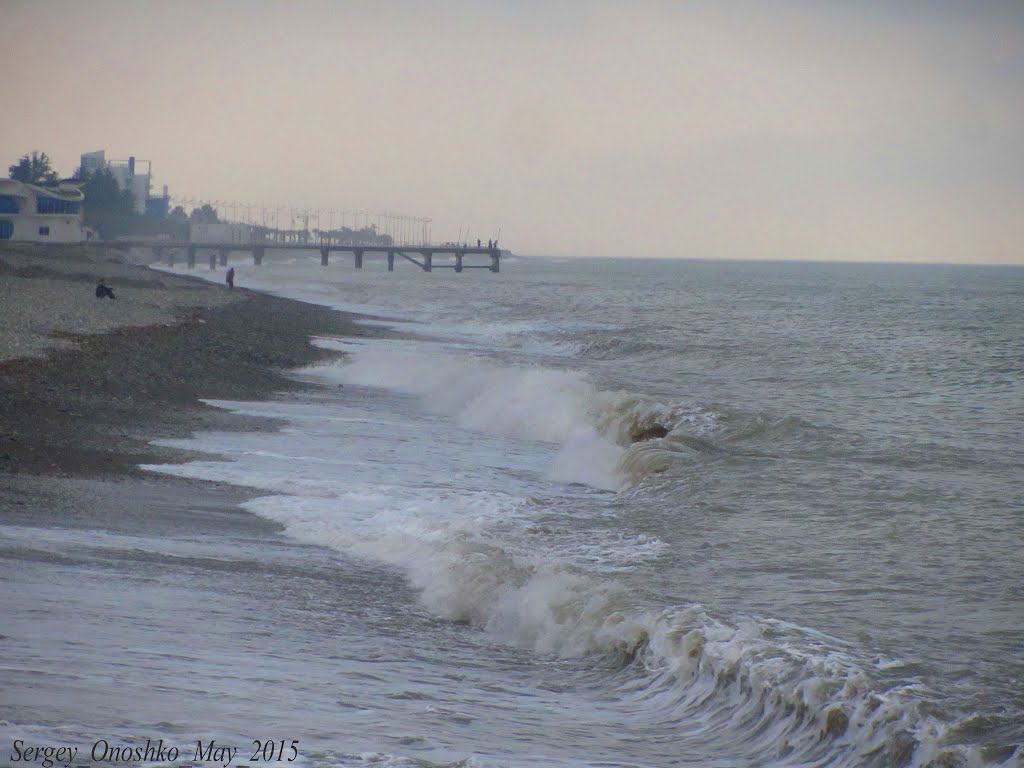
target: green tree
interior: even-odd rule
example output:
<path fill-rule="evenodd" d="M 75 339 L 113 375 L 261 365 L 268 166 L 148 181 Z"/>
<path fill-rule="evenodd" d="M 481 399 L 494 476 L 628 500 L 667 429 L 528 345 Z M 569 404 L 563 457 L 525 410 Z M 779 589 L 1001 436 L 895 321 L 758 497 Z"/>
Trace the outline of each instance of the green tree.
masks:
<path fill-rule="evenodd" d="M 30 155 L 26 154 L 15 164 L 9 166 L 9 178 L 26 183 L 40 185 L 55 185 L 59 183 L 59 176 L 53 169 L 49 157 L 43 152 L 32 151 Z"/>
<path fill-rule="evenodd" d="M 218 216 L 216 210 L 208 203 L 199 208 L 194 208 L 191 213 L 190 218 L 193 223 L 214 223 L 218 222 Z"/>
<path fill-rule="evenodd" d="M 134 230 L 136 215 L 134 208 L 134 199 L 129 191 L 120 189 L 115 178 L 109 169 L 103 168 L 89 174 L 83 173 L 80 168 L 76 176 L 83 181 L 82 190 L 84 194 L 84 225 L 95 228 L 103 239 L 112 239 Z"/>

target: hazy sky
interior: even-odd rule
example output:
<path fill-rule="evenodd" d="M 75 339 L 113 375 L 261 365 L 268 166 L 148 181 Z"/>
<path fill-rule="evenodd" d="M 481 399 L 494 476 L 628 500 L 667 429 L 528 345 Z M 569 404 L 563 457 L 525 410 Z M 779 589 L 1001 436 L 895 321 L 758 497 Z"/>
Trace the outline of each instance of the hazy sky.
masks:
<path fill-rule="evenodd" d="M 454 239 L 461 228 L 485 240 L 502 230 L 501 245 L 523 253 L 648 256 L 1002 262 L 1024 263 L 1024 3 L 946 0 L 758 2 L 366 1 L 154 0 L 69 2 L 0 0 L 0 56 L 5 74 L 0 137 L 3 169 L 34 148 L 49 153 L 60 173 L 71 174 L 82 152 L 105 148 L 109 157 L 150 159 L 157 187 L 167 183 L 172 196 L 310 207 L 389 209 L 432 218 L 434 240 Z"/>

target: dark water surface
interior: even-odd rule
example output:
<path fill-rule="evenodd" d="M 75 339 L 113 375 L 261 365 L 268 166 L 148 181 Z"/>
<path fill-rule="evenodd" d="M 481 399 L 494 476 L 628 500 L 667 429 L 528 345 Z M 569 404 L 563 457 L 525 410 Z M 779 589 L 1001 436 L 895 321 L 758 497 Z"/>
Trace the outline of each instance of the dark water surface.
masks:
<path fill-rule="evenodd" d="M 93 733 L 126 740 L 160 736 L 184 744 L 211 737 L 248 746 L 253 738 L 302 739 L 302 763 L 316 766 L 1020 765 L 1024 756 L 1024 452 L 1020 438 L 1024 417 L 1024 268 L 507 258 L 500 275 L 318 266 L 313 259 L 269 259 L 259 271 L 240 263 L 237 282 L 345 309 L 402 318 L 423 340 L 325 340 L 351 354 L 345 361 L 299 374 L 326 387 L 301 398 L 262 404 L 220 403 L 224 408 L 283 419 L 279 434 L 205 434 L 181 444 L 215 451 L 226 459 L 160 470 L 266 490 L 225 528 L 211 512 L 193 509 L 189 530 L 167 526 L 155 501 L 132 532 L 113 530 L 98 501 L 94 523 L 0 519 L 0 566 L 18 593 L 5 598 L 2 737 L 87 741 Z"/>

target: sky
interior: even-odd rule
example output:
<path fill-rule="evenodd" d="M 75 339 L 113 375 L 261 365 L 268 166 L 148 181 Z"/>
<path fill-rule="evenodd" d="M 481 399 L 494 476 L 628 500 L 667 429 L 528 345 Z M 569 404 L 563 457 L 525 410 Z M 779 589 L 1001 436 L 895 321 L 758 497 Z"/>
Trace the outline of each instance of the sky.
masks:
<path fill-rule="evenodd" d="M 6 73 L 0 119 L 0 159 L 8 166 L 33 149 L 48 153 L 59 173 L 70 176 L 83 152 L 104 148 L 108 157 L 151 161 L 156 193 L 166 183 L 173 198 L 303 208 L 389 210 L 429 218 L 434 241 L 501 237 L 502 247 L 529 254 L 651 257 L 1024 263 L 1024 1 L 666 0 L 389 0 L 358 2 L 343 0 L 94 0 L 72 3 L 0 0 L 0 60 Z"/>

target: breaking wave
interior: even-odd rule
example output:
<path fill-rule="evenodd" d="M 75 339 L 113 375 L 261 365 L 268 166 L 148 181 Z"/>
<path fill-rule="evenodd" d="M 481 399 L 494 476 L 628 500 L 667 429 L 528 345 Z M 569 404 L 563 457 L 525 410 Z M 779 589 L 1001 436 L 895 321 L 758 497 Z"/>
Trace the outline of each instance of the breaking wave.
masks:
<path fill-rule="evenodd" d="M 681 743 L 720 744 L 723 755 L 743 756 L 760 765 L 954 766 L 980 764 L 980 754 L 945 745 L 954 723 L 931 705 L 929 691 L 896 661 L 865 657 L 836 639 L 789 623 L 753 616 L 728 618 L 714 615 L 698 604 L 666 606 L 650 602 L 613 573 L 601 574 L 563 547 L 562 536 L 535 524 L 530 503 L 513 497 L 456 494 L 396 501 L 396 489 L 365 488 L 321 497 L 266 497 L 245 505 L 258 514 L 281 523 L 294 538 L 399 568 L 419 593 L 422 604 L 436 617 L 473 626 L 501 643 L 587 663 L 598 685 L 612 683 L 626 710 L 674 727 Z M 616 543 L 616 551 L 634 564 L 660 555 L 659 542 L 641 539 Z"/>
<path fill-rule="evenodd" d="M 709 763 L 720 765 L 912 766 L 925 768 L 1022 763 L 1018 721 L 996 722 L 967 710 L 949 711 L 911 665 L 877 656 L 809 628 L 757 615 L 723 615 L 687 599 L 688 585 L 680 583 L 668 599 L 651 597 L 664 591 L 643 584 L 638 566 L 658 559 L 666 548 L 656 537 L 626 536 L 612 540 L 601 530 L 555 529 L 528 500 L 491 493 L 434 493 L 382 486 L 301 488 L 260 476 L 248 484 L 285 494 L 248 502 L 247 508 L 280 524 L 297 539 L 402 571 L 431 615 L 476 627 L 498 643 L 577 661 L 604 691 L 610 689 L 625 718 L 635 717 L 639 727 L 669 725 L 673 763 L 686 761 L 688 744 Z M 360 348 L 322 341 L 352 354 L 346 361 L 308 371 L 333 383 L 401 391 L 468 430 L 553 445 L 550 478 L 610 490 L 740 452 L 756 452 L 774 444 L 831 439 L 829 429 L 792 416 L 766 415 L 679 401 L 663 402 L 641 393 L 603 389 L 578 370 L 498 363 L 491 358 L 449 353 L 440 345 L 383 341 Z M 656 350 L 608 329 L 606 334 L 568 340 L 557 336 L 556 356 L 615 360 Z M 527 351 L 544 329 L 527 324 L 499 329 L 483 325 L 475 334 Z M 1007 746 L 964 746 L 994 732 L 1005 733 Z"/>
<path fill-rule="evenodd" d="M 548 511 L 529 498 L 486 491 L 353 484 L 350 479 L 296 480 L 292 467 L 246 475 L 239 469 L 198 462 L 168 470 L 180 474 L 228 479 L 281 494 L 246 502 L 247 509 L 283 525 L 288 536 L 401 571 L 431 615 L 474 627 L 498 643 L 576 661 L 599 688 L 611 690 L 624 716 L 638 718 L 638 727 L 669 726 L 676 751 L 691 743 L 696 751 L 751 765 L 915 766 L 941 768 L 1020 760 L 1019 747 L 983 754 L 980 747 L 963 746 L 958 736 L 970 729 L 972 713 L 946 712 L 920 678 L 898 661 L 868 656 L 842 641 L 794 624 L 754 615 L 724 616 L 691 601 L 653 599 L 639 577 L 643 565 L 659 559 L 666 545 L 652 536 L 616 534 L 599 526 L 557 528 Z M 377 346 L 354 354 L 349 361 L 316 369 L 310 373 L 348 385 L 389 388 L 417 397 L 428 408 L 451 417 L 464 428 L 557 445 L 550 473 L 560 479 L 610 488 L 732 451 L 746 441 L 798 436 L 817 427 L 795 419 L 774 420 L 706 410 L 683 403 L 663 404 L 633 393 L 601 391 L 576 371 L 499 365 L 484 359 L 423 350 L 421 343 L 414 348 Z"/>
<path fill-rule="evenodd" d="M 428 410 L 450 416 L 464 429 L 555 444 L 561 447 L 548 472 L 552 480 L 587 484 L 604 490 L 618 490 L 625 484 L 685 462 L 692 452 L 719 452 L 709 436 L 718 421 L 715 413 L 684 403 L 664 404 L 634 393 L 602 391 L 575 370 L 505 365 L 469 355 L 453 355 L 421 343 L 414 345 L 395 343 L 358 351 L 344 364 L 311 369 L 311 373 L 334 382 L 390 389 L 417 396 Z M 318 342 L 330 348 L 343 348 L 328 340 Z"/>
<path fill-rule="evenodd" d="M 664 403 L 636 392 L 601 390 L 579 370 L 503 364 L 470 355 L 455 355 L 427 344 L 384 343 L 357 352 L 325 339 L 319 344 L 352 352 L 350 361 L 313 370 L 314 374 L 335 382 L 390 389 L 417 396 L 426 409 L 449 416 L 467 430 L 556 444 L 560 447 L 548 470 L 550 479 L 615 491 L 653 475 L 726 454 L 750 442 L 767 443 L 798 439 L 819 429 L 796 417 L 776 418 L 724 409 L 716 411 L 685 402 Z"/>
<path fill-rule="evenodd" d="M 343 533 L 322 523 L 366 501 L 344 496 L 321 500 L 328 508 L 307 515 L 308 498 L 256 500 L 251 509 L 286 525 L 291 535 L 402 569 L 432 615 L 474 626 L 495 639 L 542 654 L 585 660 L 606 677 L 609 669 L 624 703 L 677 728 L 682 743 L 722 744 L 722 754 L 761 765 L 964 766 L 1021 758 L 1017 753 L 983 755 L 979 748 L 957 746 L 955 736 L 971 715 L 939 711 L 928 688 L 898 662 L 866 657 L 841 641 L 792 624 L 756 616 L 716 616 L 698 604 L 662 605 L 645 601 L 642 590 L 617 577 L 613 568 L 600 571 L 532 522 L 532 512 L 509 498 L 497 518 L 450 513 L 460 502 L 449 499 L 410 511 L 380 510 Z M 686 402 L 663 403 L 636 393 L 602 391 L 578 371 L 504 365 L 482 358 L 452 355 L 418 346 L 378 345 L 318 374 L 348 384 L 387 388 L 416 396 L 430 409 L 449 416 L 466 429 L 556 444 L 558 449 L 549 471 L 552 478 L 611 490 L 754 445 L 802 438 L 823 430 L 800 419 L 708 410 Z M 660 542 L 637 540 L 615 550 L 629 552 L 634 565 L 659 555 Z"/>

